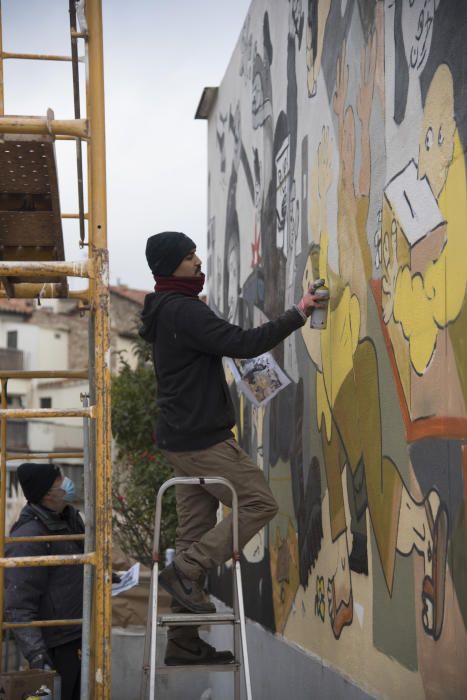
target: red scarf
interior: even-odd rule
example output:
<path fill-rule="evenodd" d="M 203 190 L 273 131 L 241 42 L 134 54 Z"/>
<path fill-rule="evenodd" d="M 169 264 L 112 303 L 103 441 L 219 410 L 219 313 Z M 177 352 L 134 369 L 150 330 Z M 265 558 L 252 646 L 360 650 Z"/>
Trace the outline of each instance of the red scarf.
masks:
<path fill-rule="evenodd" d="M 156 283 L 155 288 L 155 292 L 174 292 L 183 294 L 189 296 L 197 297 L 203 289 L 205 278 L 204 272 L 200 274 L 202 275 L 190 277 L 168 276 L 155 276 Z"/>

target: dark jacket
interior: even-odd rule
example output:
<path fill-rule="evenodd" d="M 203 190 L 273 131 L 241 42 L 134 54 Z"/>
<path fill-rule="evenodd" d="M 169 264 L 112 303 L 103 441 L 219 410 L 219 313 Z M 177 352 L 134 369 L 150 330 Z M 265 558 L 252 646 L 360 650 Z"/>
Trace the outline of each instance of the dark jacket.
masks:
<path fill-rule="evenodd" d="M 221 357 L 250 358 L 270 350 L 291 333 L 303 325 L 303 319 L 297 309 L 293 308 L 287 311 L 278 318 L 254 329 L 244 330 L 221 319 L 202 300 L 177 293 L 165 292 L 146 295 L 142 318 L 143 324 L 139 334 L 145 339 L 153 343 L 153 354 L 157 383 L 157 396 L 158 410 L 156 436 L 158 446 L 163 449 L 180 451 L 204 449 L 233 436 L 231 430 L 235 423 L 234 410 L 225 378 Z"/>
<path fill-rule="evenodd" d="M 83 566 L 50 566 L 5 568 L 5 620 L 11 622 L 24 622 L 36 620 L 82 618 Z M 85 533 L 83 522 L 77 510 L 68 504 L 62 514 L 58 514 L 41 506 L 28 503 L 22 510 L 18 520 L 11 529 L 11 537 L 77 534 Z M 24 656 L 29 660 L 38 654 L 81 637 L 81 625 L 63 627 L 37 628 L 26 628 L 14 630 L 16 640 Z M 84 550 L 82 541 L 60 541 L 56 542 L 23 542 L 6 544 L 6 557 L 81 554 Z"/>

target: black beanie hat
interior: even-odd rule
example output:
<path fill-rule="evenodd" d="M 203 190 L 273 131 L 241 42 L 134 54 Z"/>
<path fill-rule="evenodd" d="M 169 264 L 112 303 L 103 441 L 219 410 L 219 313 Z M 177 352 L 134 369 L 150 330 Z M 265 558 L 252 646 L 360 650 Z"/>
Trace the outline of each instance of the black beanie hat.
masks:
<path fill-rule="evenodd" d="M 196 243 L 182 232 L 176 232 L 166 231 L 154 235 L 148 238 L 146 248 L 146 258 L 149 266 L 154 276 L 171 276 L 177 268 L 185 256 L 196 248 Z"/>
<path fill-rule="evenodd" d="M 42 464 L 25 462 L 18 467 L 17 473 L 24 495 L 28 501 L 34 504 L 38 504 L 52 486 L 54 482 L 60 475 L 60 471 L 57 466 L 50 464 Z"/>

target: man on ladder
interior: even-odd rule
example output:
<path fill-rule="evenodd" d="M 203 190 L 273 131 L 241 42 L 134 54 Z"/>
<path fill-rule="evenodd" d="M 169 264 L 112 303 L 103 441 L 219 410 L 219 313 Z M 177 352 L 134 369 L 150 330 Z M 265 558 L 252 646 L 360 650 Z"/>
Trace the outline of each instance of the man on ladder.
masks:
<path fill-rule="evenodd" d="M 146 296 L 140 335 L 152 344 L 158 394 L 156 441 L 177 477 L 224 477 L 232 484 L 238 496 L 239 514 L 239 544 L 241 548 L 275 516 L 278 507 L 263 473 L 234 439 L 232 429 L 235 423 L 234 411 L 224 374 L 222 357 L 251 358 L 268 351 L 305 323 L 313 308 L 320 305 L 311 288 L 298 303 L 275 320 L 246 331 L 220 318 L 199 298 L 205 279 L 195 243 L 182 232 L 163 232 L 149 237 L 146 248 L 146 258 L 156 281 L 155 292 Z M 231 515 L 216 524 L 216 515 L 219 502 L 231 507 L 232 497 L 228 488 L 217 484 L 203 486 L 179 484 L 176 489 L 178 523 L 175 560 L 159 574 L 158 583 L 173 596 L 173 610 L 203 614 L 215 612 L 215 607 L 204 590 L 205 574 L 232 557 L 232 530 Z M 217 652 L 199 637 L 197 628 L 173 627 L 168 631 L 167 664 L 225 663 L 233 659 L 230 652 Z"/>

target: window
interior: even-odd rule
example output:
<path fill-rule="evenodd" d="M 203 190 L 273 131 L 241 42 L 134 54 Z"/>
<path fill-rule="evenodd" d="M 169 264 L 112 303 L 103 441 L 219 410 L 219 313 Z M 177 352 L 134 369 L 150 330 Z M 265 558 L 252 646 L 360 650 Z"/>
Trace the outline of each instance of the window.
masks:
<path fill-rule="evenodd" d="M 15 329 L 15 331 L 7 331 L 7 348 L 10 349 L 17 349 L 18 347 L 18 333 Z"/>
<path fill-rule="evenodd" d="M 22 408 L 23 406 L 22 397 L 19 395 L 10 395 L 10 393 L 7 397 L 7 402 L 8 408 Z"/>
<path fill-rule="evenodd" d="M 52 408 L 52 398 L 50 397 L 41 397 L 40 400 L 40 408 Z"/>

